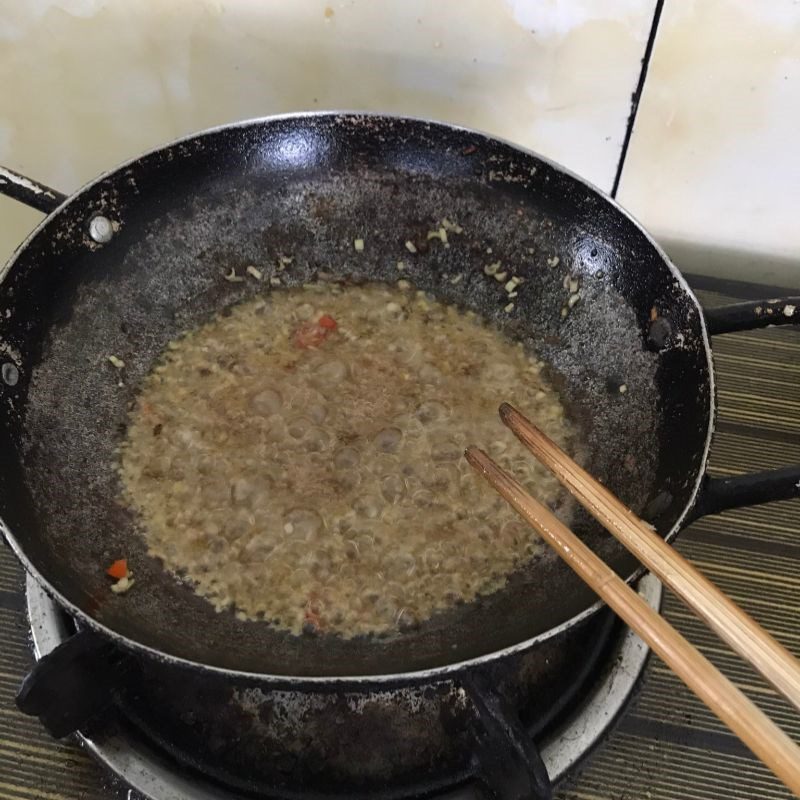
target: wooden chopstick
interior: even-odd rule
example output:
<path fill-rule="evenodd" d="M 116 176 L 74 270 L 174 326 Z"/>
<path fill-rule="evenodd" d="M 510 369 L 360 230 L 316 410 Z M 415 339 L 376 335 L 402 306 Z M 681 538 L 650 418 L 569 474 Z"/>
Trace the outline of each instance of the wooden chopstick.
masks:
<path fill-rule="evenodd" d="M 466 452 L 467 459 L 528 523 L 532 525 L 580 577 L 645 641 L 686 684 L 752 751 L 796 796 L 800 798 L 800 748 L 759 709 L 704 656 L 663 618 L 658 614 L 608 566 L 546 508 L 527 493 L 515 479 L 506 473 L 483 451 L 471 446 Z"/>
<path fill-rule="evenodd" d="M 740 655 L 749 662 L 800 711 L 800 662 L 753 619 L 655 532 L 649 525 L 640 519 L 605 487 L 577 464 L 529 420 L 509 404 L 503 403 L 500 407 L 501 419 L 527 447 L 607 530 L 670 588 Z"/>

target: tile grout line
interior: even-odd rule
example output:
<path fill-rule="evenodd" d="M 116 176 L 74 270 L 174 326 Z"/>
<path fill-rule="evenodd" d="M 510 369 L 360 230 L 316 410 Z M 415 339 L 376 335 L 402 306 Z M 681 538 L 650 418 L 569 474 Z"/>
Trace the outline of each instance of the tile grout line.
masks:
<path fill-rule="evenodd" d="M 654 11 L 652 23 L 642 59 L 639 78 L 635 89 L 631 97 L 631 106 L 616 172 L 610 195 L 615 198 L 618 190 L 634 126 L 639 104 L 643 91 L 657 33 L 664 2 L 664 0 L 657 0 Z"/>

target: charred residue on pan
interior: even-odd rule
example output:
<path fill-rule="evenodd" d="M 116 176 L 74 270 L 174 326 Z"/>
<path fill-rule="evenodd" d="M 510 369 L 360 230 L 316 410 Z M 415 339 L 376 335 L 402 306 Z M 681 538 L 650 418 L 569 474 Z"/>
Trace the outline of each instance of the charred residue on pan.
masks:
<path fill-rule="evenodd" d="M 702 398 L 689 397 L 678 379 L 695 371 L 703 378 L 703 353 L 689 336 L 689 348 L 656 354 L 643 347 L 646 317 L 655 292 L 667 310 L 672 276 L 645 237 L 610 206 L 586 201 L 587 187 L 544 162 L 476 134 L 412 122 L 320 117 L 278 120 L 206 134 L 201 145 L 183 145 L 156 152 L 89 189 L 40 235 L 14 268 L 14 283 L 28 293 L 30 331 L 18 334 L 23 373 L 33 372 L 25 413 L 25 480 L 45 526 L 24 531 L 44 575 L 77 604 L 107 591 L 101 567 L 113 556 L 135 559 L 139 590 L 103 603 L 96 615 L 115 629 L 155 647 L 222 667 L 280 672 L 287 662 L 313 673 L 346 674 L 418 669 L 480 655 L 545 630 L 584 608 L 591 599 L 561 568 L 540 562 L 536 573 L 515 575 L 509 590 L 469 609 L 459 608 L 399 640 L 338 642 L 320 637 L 283 637 L 256 623 L 243 623 L 216 612 L 187 587 L 166 579 L 158 564 L 146 556 L 132 516 L 116 502 L 115 446 L 138 385 L 170 338 L 222 308 L 267 287 L 270 277 L 295 286 L 315 279 L 321 271 L 350 280 L 398 280 L 397 261 L 405 261 L 410 281 L 444 300 L 476 311 L 539 352 L 551 365 L 583 434 L 583 460 L 636 508 L 644 506 L 661 478 L 676 482 L 701 455 L 666 452 L 662 445 L 688 424 L 703 426 Z M 606 278 L 580 273 L 585 295 L 565 320 L 560 312 L 564 303 L 563 270 L 577 266 L 573 242 L 585 233 L 610 247 Z M 75 234 L 115 187 L 134 180 L 139 193 L 120 191 L 113 209 L 123 226 L 106 246 L 89 253 Z M 427 252 L 412 254 L 399 244 L 445 217 L 465 229 L 448 249 L 431 244 Z M 310 150 L 310 162 L 274 165 L 269 158 L 288 138 L 308 130 L 333 145 Z M 508 264 L 525 280 L 509 313 L 503 285 L 483 273 L 489 258 Z M 617 553 L 616 545 L 579 515 L 576 525 L 602 552 Z M 222 276 L 249 264 L 263 272 L 265 281 L 228 282 Z M 36 266 L 37 255 L 56 251 L 58 268 L 47 275 Z M 689 492 L 676 484 L 665 524 Z M 108 359 L 110 353 L 126 362 L 123 386 Z M 626 383 L 625 394 L 607 390 L 610 375 Z M 41 351 L 29 334 L 38 330 L 48 336 Z M 624 429 L 627 453 L 612 445 Z M 278 257 L 292 257 L 291 265 L 278 274 Z M 364 253 L 353 252 L 356 236 L 367 243 Z M 677 365 L 671 372 L 662 368 L 667 356 Z M 564 599 L 557 605 L 548 600 L 554 591 Z M 524 603 L 513 589 L 525 584 Z M 657 278 L 636 279 L 650 269 Z M 634 458 L 635 470 L 619 471 Z M 684 325 L 697 327 L 686 312 Z"/>

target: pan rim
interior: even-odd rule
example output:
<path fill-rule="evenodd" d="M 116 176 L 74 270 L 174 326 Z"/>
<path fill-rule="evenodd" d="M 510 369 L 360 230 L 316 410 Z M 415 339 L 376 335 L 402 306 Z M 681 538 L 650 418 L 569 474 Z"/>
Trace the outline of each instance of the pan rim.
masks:
<path fill-rule="evenodd" d="M 36 237 L 73 202 L 97 184 L 138 162 L 143 158 L 223 131 L 264 125 L 288 120 L 326 118 L 368 119 L 425 125 L 429 127 L 461 132 L 507 146 L 515 151 L 532 157 L 574 180 L 609 204 L 635 227 L 663 262 L 698 313 L 702 345 L 708 370 L 709 398 L 707 433 L 695 480 L 688 499 L 674 524 L 664 537 L 668 543 L 677 536 L 694 506 L 706 475 L 708 457 L 716 421 L 716 387 L 710 338 L 702 306 L 683 275 L 655 239 L 633 215 L 612 197 L 591 182 L 555 161 L 519 144 L 481 130 L 428 118 L 389 113 L 352 110 L 321 110 L 276 114 L 221 124 L 186 135 L 144 152 L 102 172 L 71 194 L 42 220 L 15 249 L 0 271 L 0 287 L 22 254 Z M 93 618 L 54 588 L 32 563 L 10 528 L 0 519 L 0 533 L 28 574 L 69 614 L 123 648 L 159 662 L 207 671 L 239 680 L 252 680 L 278 684 L 294 683 L 323 685 L 391 684 L 428 682 L 447 679 L 458 672 L 479 667 L 526 651 L 566 631 L 599 611 L 605 604 L 599 600 L 555 627 L 515 644 L 474 657 L 430 668 L 405 672 L 323 676 L 319 675 L 303 676 L 238 670 L 201 662 L 156 649 L 124 635 Z M 629 584 L 641 577 L 647 570 L 642 565 L 624 580 Z"/>

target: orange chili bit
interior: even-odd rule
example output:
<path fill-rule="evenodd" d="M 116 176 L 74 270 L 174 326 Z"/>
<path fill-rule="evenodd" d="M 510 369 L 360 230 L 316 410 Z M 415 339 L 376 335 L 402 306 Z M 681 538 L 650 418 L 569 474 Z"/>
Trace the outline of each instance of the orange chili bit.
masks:
<path fill-rule="evenodd" d="M 315 629 L 319 630 L 322 626 L 321 611 L 319 605 L 319 598 L 316 592 L 311 592 L 304 611 L 304 621 L 313 625 Z"/>
<path fill-rule="evenodd" d="M 294 344 L 298 347 L 304 349 L 321 345 L 325 340 L 337 327 L 337 323 L 332 317 L 325 315 L 317 322 L 307 322 L 300 326 L 295 332 L 293 336 Z"/>
<path fill-rule="evenodd" d="M 111 577 L 117 580 L 120 580 L 128 575 L 127 560 L 125 559 L 120 559 L 115 561 L 107 568 L 106 573 Z"/>

